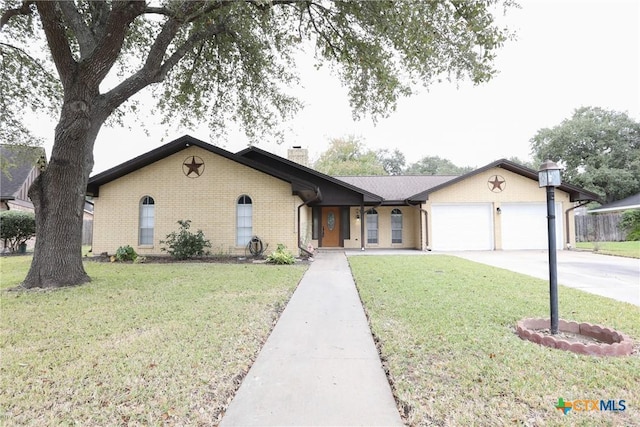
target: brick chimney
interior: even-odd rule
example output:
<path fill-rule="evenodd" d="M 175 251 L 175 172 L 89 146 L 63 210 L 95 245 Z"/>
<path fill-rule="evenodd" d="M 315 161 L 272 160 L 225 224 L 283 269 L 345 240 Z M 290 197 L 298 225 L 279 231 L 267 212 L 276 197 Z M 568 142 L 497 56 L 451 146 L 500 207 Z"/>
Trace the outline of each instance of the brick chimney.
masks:
<path fill-rule="evenodd" d="M 309 167 L 308 150 L 304 149 L 300 146 L 294 146 L 288 150 L 287 158 L 291 161 L 300 164 L 304 166 Z"/>

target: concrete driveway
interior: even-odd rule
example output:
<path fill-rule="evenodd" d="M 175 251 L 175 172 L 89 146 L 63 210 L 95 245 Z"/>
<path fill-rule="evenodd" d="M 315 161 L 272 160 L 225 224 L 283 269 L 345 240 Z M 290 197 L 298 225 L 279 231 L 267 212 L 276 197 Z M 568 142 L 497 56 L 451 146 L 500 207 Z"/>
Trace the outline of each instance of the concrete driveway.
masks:
<path fill-rule="evenodd" d="M 558 252 L 557 258 L 558 278 L 558 284 L 583 290 L 587 292 L 640 306 L 640 259 L 618 257 L 585 252 L 564 250 Z M 530 250 L 528 251 L 475 251 L 447 252 L 447 254 L 543 279 L 549 280 L 548 257 L 548 251 Z"/>
<path fill-rule="evenodd" d="M 557 259 L 558 275 L 558 284 L 579 289 L 587 292 L 640 306 L 640 259 L 618 257 L 579 251 L 558 251 Z M 425 252 L 414 250 L 369 250 L 364 251 L 346 250 L 347 256 L 382 255 L 406 255 L 427 256 L 431 254 L 442 254 L 451 255 L 547 280 L 549 279 L 548 254 L 547 250 L 495 251 Z"/>

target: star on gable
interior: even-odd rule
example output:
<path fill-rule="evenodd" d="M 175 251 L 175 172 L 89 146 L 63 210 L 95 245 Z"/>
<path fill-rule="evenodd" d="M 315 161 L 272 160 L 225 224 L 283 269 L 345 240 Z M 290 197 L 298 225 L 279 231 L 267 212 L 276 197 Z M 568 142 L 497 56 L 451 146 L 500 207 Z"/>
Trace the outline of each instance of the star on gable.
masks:
<path fill-rule="evenodd" d="M 502 176 L 498 175 L 494 175 L 489 179 L 487 184 L 488 184 L 489 189 L 493 192 L 499 192 L 503 191 L 506 185 L 506 181 L 505 180 Z"/>
<path fill-rule="evenodd" d="M 201 158 L 196 156 L 192 156 L 191 159 L 187 158 L 183 164 L 183 171 L 187 177 L 192 177 L 193 178 L 198 177 L 203 173 L 204 169 L 204 162 Z M 191 174 L 195 174 L 195 176 L 191 176 Z"/>

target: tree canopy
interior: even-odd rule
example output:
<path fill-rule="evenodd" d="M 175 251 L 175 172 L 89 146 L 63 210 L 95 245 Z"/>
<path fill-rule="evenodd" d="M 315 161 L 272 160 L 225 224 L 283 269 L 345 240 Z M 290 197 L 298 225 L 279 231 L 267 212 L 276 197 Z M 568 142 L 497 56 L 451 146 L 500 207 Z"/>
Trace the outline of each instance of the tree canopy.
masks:
<path fill-rule="evenodd" d="M 335 138 L 330 140 L 329 146 L 314 163 L 313 167 L 317 170 L 328 175 L 335 176 L 385 175 L 388 174 L 379 158 L 375 152 L 367 148 L 364 142 L 355 136 L 349 136 L 342 138 Z"/>
<path fill-rule="evenodd" d="M 532 153 L 538 164 L 549 158 L 563 166 L 563 180 L 600 194 L 606 203 L 625 198 L 640 191 L 640 123 L 630 118 L 627 114 L 597 107 L 583 107 L 575 110 L 571 118 L 565 119 L 557 127 L 540 129 L 531 140 Z"/>
<path fill-rule="evenodd" d="M 133 97 L 145 88 L 153 86 L 158 110 L 167 122 L 179 120 L 184 124 L 208 122 L 216 133 L 224 133 L 225 123 L 237 122 L 252 143 L 279 132 L 281 120 L 294 114 L 302 105 L 289 91 L 296 83 L 295 60 L 302 47 L 311 46 L 317 66 L 330 65 L 348 91 L 350 104 L 355 118 L 369 113 L 374 119 L 392 112 L 400 96 L 409 96 L 417 85 L 427 86 L 440 79 L 469 79 L 477 84 L 489 80 L 495 72 L 492 60 L 509 33 L 496 24 L 493 13 L 512 5 L 510 0 L 490 0 L 482 2 L 436 1 L 223 0 L 193 1 L 65 1 L 1 0 L 0 15 L 0 107 L 3 111 L 0 135 L 6 142 L 31 139 L 30 124 L 23 121 L 25 109 L 52 113 L 58 117 L 50 163 L 29 191 L 35 207 L 38 232 L 34 258 L 24 286 L 61 286 L 89 281 L 81 261 L 81 215 L 88 178 L 93 166 L 93 145 L 102 126 L 140 108 Z"/>
<path fill-rule="evenodd" d="M 456 166 L 454 163 L 447 159 L 442 158 L 438 156 L 426 156 L 414 163 L 409 165 L 405 171 L 406 174 L 423 175 L 461 175 L 471 171 L 475 168 L 469 166 L 463 167 Z"/>

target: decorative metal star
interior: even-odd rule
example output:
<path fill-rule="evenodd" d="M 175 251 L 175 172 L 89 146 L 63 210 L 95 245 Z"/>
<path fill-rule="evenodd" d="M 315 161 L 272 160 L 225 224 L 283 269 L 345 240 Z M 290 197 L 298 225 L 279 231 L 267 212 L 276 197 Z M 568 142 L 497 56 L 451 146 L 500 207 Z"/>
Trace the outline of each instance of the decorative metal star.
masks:
<path fill-rule="evenodd" d="M 489 187 L 492 192 L 500 192 L 504 190 L 504 185 L 506 181 L 502 177 L 498 175 L 495 175 L 491 177 L 491 178 L 488 182 Z"/>
<path fill-rule="evenodd" d="M 198 157 L 192 155 L 191 161 L 183 163 L 183 169 L 186 176 L 189 177 L 193 172 L 196 176 L 200 176 L 202 172 L 200 169 L 205 163 Z"/>

